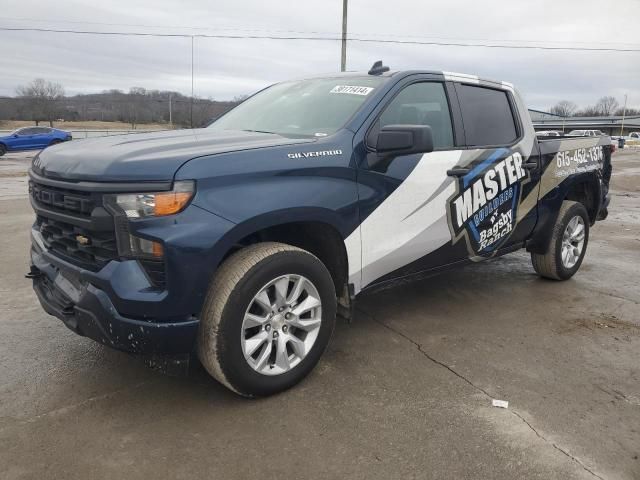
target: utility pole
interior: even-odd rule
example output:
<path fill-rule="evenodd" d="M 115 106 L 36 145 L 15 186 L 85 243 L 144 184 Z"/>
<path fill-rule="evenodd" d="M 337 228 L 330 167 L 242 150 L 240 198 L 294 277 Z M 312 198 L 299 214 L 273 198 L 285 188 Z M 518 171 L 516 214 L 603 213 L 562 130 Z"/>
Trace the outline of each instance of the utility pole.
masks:
<path fill-rule="evenodd" d="M 172 94 L 170 91 L 169 96 L 169 124 L 171 129 L 173 129 L 172 118 Z"/>
<path fill-rule="evenodd" d="M 342 30 L 341 49 L 341 72 L 346 72 L 346 58 L 347 36 L 347 18 L 348 4 L 348 0 L 343 0 Z"/>
<path fill-rule="evenodd" d="M 623 112 L 621 124 L 620 136 L 624 136 L 623 130 L 624 128 L 624 122 L 626 114 L 627 96 L 627 94 L 625 94 L 625 99 L 623 108 Z"/>
<path fill-rule="evenodd" d="M 194 37 L 192 34 L 191 39 L 191 88 L 190 111 L 190 128 L 193 128 L 193 113 L 194 91 Z"/>

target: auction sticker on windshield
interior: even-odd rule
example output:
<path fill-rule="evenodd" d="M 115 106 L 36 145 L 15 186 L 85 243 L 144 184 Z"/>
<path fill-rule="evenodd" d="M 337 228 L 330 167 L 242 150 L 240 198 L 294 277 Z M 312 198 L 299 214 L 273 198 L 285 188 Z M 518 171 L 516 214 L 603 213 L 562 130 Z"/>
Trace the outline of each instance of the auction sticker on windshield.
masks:
<path fill-rule="evenodd" d="M 369 94 L 374 88 L 370 87 L 359 86 L 337 85 L 329 93 L 341 93 L 348 94 L 361 95 L 365 96 Z"/>

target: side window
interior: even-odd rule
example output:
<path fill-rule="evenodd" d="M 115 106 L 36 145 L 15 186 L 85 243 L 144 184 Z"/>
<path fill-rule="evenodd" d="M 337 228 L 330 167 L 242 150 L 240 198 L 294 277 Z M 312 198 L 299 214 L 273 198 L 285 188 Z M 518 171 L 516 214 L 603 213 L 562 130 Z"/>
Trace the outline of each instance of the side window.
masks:
<path fill-rule="evenodd" d="M 507 145 L 513 143 L 518 137 L 515 121 L 508 97 L 506 92 L 489 88 L 466 85 L 456 85 L 456 89 L 460 102 L 467 145 L 472 146 Z"/>
<path fill-rule="evenodd" d="M 24 128 L 20 130 L 19 129 L 18 135 L 21 136 L 27 136 L 35 134 L 34 129 L 35 128 Z"/>
<path fill-rule="evenodd" d="M 454 144 L 451 118 L 448 103 L 443 84 L 435 82 L 413 83 L 406 87 L 388 104 L 378 120 L 378 129 L 388 125 L 423 125 L 430 126 L 433 134 L 434 146 L 437 149 L 451 148 Z"/>

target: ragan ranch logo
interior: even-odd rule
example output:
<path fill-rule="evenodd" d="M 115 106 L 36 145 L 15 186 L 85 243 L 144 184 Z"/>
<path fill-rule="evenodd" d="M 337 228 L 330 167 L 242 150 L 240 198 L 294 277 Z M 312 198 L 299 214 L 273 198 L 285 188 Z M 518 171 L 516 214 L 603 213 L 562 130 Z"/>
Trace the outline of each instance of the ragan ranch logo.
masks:
<path fill-rule="evenodd" d="M 454 243 L 460 238 L 460 234 L 466 231 L 469 248 L 477 255 L 489 255 L 508 239 L 515 226 L 520 184 L 521 180 L 527 176 L 527 171 L 522 167 L 523 159 L 521 153 L 514 153 L 497 163 L 489 161 L 482 162 L 459 179 L 457 191 L 448 203 L 450 221 Z"/>

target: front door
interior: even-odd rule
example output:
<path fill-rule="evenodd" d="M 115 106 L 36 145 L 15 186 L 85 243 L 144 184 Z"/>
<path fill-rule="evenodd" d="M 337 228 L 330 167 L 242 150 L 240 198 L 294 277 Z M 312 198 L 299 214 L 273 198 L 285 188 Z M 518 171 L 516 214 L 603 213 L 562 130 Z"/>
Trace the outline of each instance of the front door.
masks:
<path fill-rule="evenodd" d="M 389 94 L 390 98 L 380 110 L 361 143 L 356 146 L 356 152 L 361 151 L 364 158 L 358 173 L 361 221 L 360 232 L 362 248 L 362 286 L 420 271 L 441 263 L 449 263 L 464 257 L 466 251 L 450 245 L 451 237 L 447 220 L 446 201 L 453 191 L 453 183 L 446 172 L 458 163 L 462 151 L 457 147 L 450 97 L 453 92 L 444 82 L 424 80 L 400 86 Z M 398 156 L 385 163 L 376 163 L 375 142 L 380 128 L 387 125 L 427 125 L 431 127 L 435 149 L 432 153 Z"/>
<path fill-rule="evenodd" d="M 12 143 L 14 149 L 20 150 L 33 148 L 32 146 L 34 135 L 34 127 L 29 127 L 21 129 L 17 132 L 17 138 L 16 136 Z"/>

